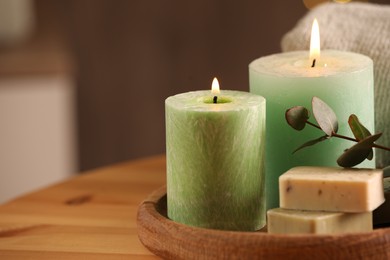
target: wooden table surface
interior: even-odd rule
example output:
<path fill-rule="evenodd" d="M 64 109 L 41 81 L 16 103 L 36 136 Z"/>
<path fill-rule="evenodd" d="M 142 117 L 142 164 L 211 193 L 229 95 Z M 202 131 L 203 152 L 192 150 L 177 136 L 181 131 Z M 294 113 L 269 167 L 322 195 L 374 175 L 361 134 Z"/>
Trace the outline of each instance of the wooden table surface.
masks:
<path fill-rule="evenodd" d="M 16 199 L 0 206 L 0 259 L 158 259 L 140 243 L 137 234 L 136 218 L 138 205 L 152 192 L 165 184 L 165 156 L 157 156 L 144 159 L 127 162 L 91 171 L 64 182 L 38 191 Z"/>

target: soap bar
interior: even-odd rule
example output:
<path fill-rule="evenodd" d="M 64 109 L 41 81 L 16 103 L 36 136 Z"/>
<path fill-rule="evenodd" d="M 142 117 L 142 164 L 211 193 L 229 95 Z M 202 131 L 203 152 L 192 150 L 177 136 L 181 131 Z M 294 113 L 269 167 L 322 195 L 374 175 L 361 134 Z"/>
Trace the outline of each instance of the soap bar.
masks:
<path fill-rule="evenodd" d="M 365 232 L 372 231 L 372 212 L 356 213 L 329 212 L 319 211 L 307 211 L 276 208 L 268 211 L 267 213 L 268 221 L 267 219 L 268 231 L 269 233 L 280 234 L 295 234 L 299 233 L 322 234 L 349 233 L 354 232 Z"/>
<path fill-rule="evenodd" d="M 368 169 L 352 169 L 325 167 L 296 167 L 291 169 L 279 177 L 280 208 L 308 210 L 317 210 L 341 212 L 365 212 L 372 211 L 384 202 L 382 178 L 383 174 L 382 170 Z"/>

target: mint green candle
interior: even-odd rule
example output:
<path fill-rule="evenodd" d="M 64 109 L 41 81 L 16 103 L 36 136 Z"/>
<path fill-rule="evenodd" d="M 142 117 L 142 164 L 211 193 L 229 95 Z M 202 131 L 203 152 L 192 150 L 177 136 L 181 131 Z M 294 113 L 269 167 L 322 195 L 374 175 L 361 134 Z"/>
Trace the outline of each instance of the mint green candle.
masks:
<path fill-rule="evenodd" d="M 167 98 L 165 102 L 166 116 L 167 186 L 167 197 L 168 217 L 173 220 L 187 225 L 215 229 L 253 231 L 262 228 L 265 224 L 264 173 L 265 110 L 265 98 L 244 92 L 226 90 L 218 94 L 217 104 L 213 103 L 213 94 L 209 91 L 197 91 L 180 94 Z"/>
<path fill-rule="evenodd" d="M 333 138 L 292 154 L 295 149 L 305 142 L 323 135 L 322 131 L 308 126 L 300 132 L 295 131 L 286 123 L 285 112 L 288 108 L 299 105 L 305 106 L 311 110 L 311 100 L 313 96 L 317 96 L 328 104 L 335 112 L 339 121 L 339 133 L 344 135 L 353 136 L 347 123 L 348 118 L 350 114 L 357 114 L 360 120 L 370 131 L 374 132 L 373 61 L 366 56 L 354 53 L 331 50 L 321 51 L 321 57 L 317 61 L 316 66 L 312 67 L 308 51 L 302 51 L 283 53 L 263 57 L 252 62 L 249 66 L 250 92 L 264 96 L 267 100 L 266 191 L 267 208 L 277 208 L 279 203 L 278 186 L 278 177 L 286 171 L 295 166 L 337 166 L 336 160 L 342 154 L 343 150 L 353 145 L 350 141 Z M 359 167 L 375 167 L 374 160 L 361 163 Z M 312 114 L 310 121 L 315 122 Z"/>

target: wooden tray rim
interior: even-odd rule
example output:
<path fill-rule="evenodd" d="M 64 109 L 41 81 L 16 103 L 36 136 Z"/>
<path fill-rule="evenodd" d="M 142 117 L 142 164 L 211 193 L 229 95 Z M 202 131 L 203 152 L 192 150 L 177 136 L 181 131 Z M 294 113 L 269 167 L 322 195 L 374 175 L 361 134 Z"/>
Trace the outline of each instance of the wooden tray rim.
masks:
<path fill-rule="evenodd" d="M 379 228 L 371 232 L 338 234 L 334 235 L 320 235 L 306 234 L 292 235 L 270 234 L 263 232 L 244 232 L 215 230 L 188 226 L 171 220 L 166 217 L 159 212 L 164 205 L 166 210 L 166 186 L 163 186 L 148 196 L 140 205 L 138 209 L 137 222 L 138 236 L 143 245 L 156 255 L 164 258 L 175 259 L 218 259 L 223 258 L 232 259 L 239 258 L 262 259 L 266 258 L 279 259 L 359 259 L 390 259 L 390 228 Z"/>

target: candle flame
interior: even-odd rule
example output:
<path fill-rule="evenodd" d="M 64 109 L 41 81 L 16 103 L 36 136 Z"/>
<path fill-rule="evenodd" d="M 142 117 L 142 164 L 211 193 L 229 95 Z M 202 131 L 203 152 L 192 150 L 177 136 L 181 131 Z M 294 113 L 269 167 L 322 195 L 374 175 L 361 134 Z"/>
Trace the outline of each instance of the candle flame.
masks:
<path fill-rule="evenodd" d="M 212 82 L 212 87 L 211 92 L 214 94 L 219 94 L 220 92 L 219 82 L 218 81 L 216 77 L 215 76 Z"/>
<path fill-rule="evenodd" d="M 312 27 L 310 43 L 310 59 L 311 61 L 315 59 L 317 59 L 317 61 L 320 57 L 320 39 L 319 26 L 317 20 L 318 19 L 314 19 Z"/>

